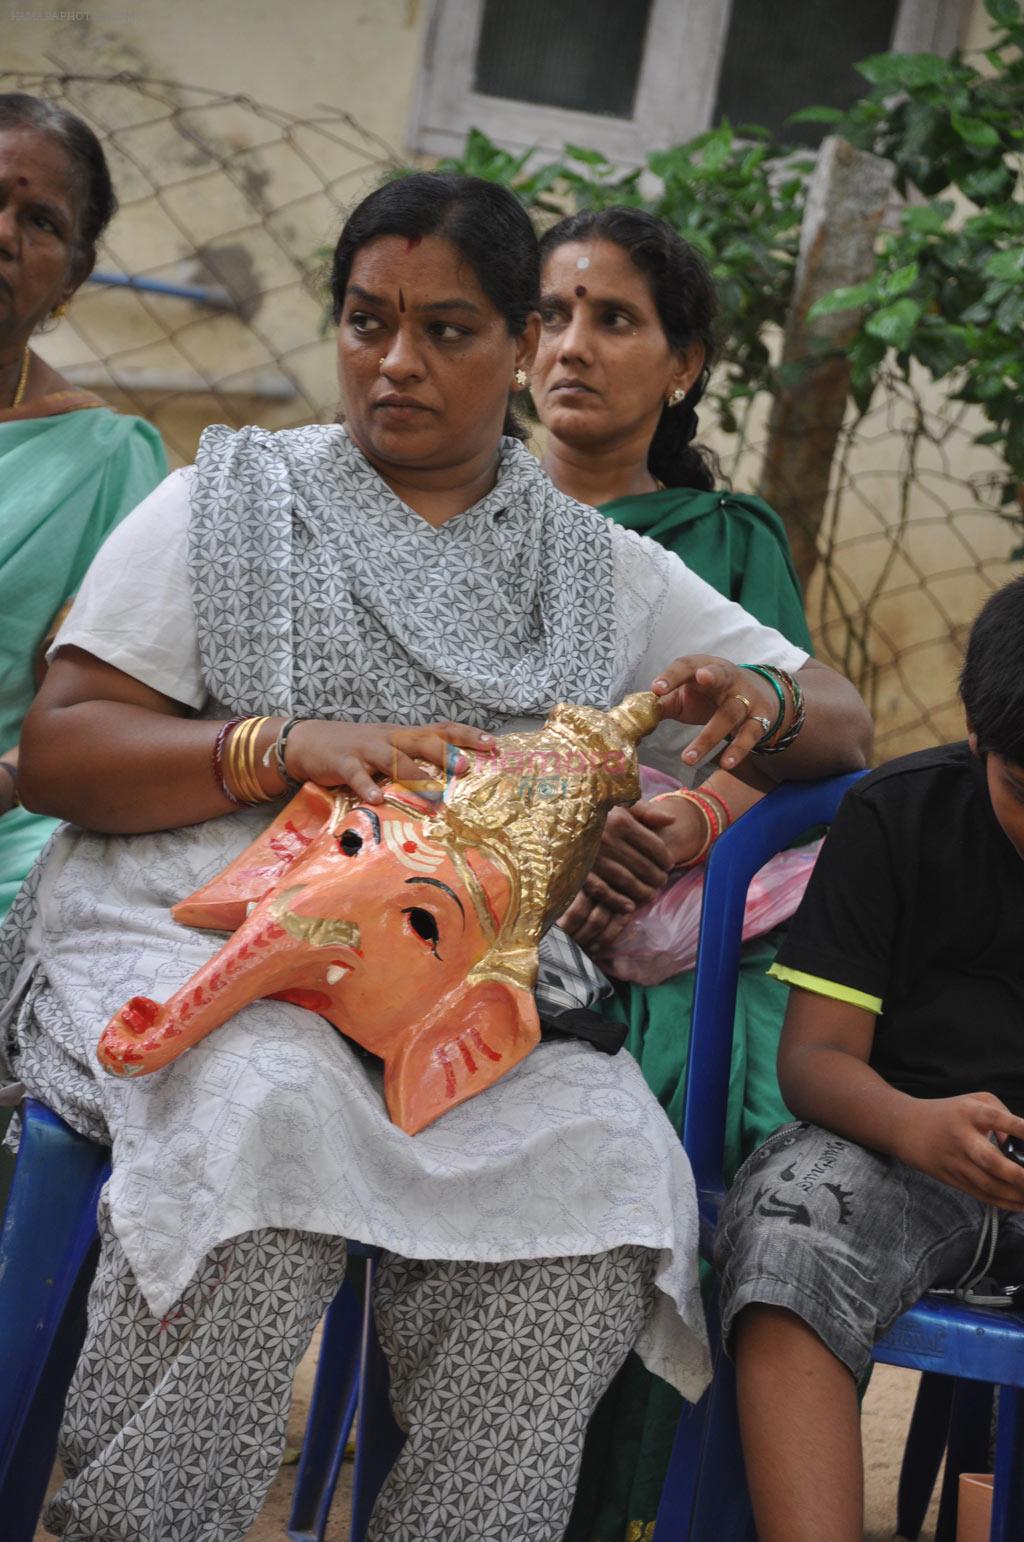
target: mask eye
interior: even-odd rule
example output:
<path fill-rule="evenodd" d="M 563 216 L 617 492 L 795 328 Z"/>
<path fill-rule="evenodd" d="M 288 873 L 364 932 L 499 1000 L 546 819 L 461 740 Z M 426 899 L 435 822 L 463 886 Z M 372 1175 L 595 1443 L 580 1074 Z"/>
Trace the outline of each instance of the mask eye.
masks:
<path fill-rule="evenodd" d="M 339 845 L 343 854 L 350 857 L 354 857 L 361 851 L 363 844 L 363 838 L 355 829 L 347 829 L 339 836 Z"/>
<path fill-rule="evenodd" d="M 420 907 L 410 907 L 402 911 L 409 919 L 409 924 L 415 935 L 429 945 L 436 956 L 441 957 L 437 952 L 437 944 L 439 940 L 439 932 L 436 920 L 432 913 Z"/>

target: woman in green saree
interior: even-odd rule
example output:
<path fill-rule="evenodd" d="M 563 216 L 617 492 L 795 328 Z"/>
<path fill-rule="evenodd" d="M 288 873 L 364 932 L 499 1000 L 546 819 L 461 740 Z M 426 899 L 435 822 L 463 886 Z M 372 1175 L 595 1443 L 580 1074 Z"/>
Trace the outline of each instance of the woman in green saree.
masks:
<path fill-rule="evenodd" d="M 600 508 L 609 519 L 661 542 L 722 593 L 805 649 L 811 648 L 801 596 L 782 523 L 760 499 L 716 490 L 711 459 L 695 445 L 698 404 L 706 383 L 713 350 L 714 286 L 700 257 L 668 225 L 638 210 L 614 208 L 565 218 L 543 236 L 542 250 L 542 338 L 529 383 L 546 436 L 542 463 L 558 489 Z M 648 1542 L 681 1404 L 676 1394 L 631 1359 L 610 1388 L 592 1423 L 568 1542 Z M 672 866 L 701 840 L 701 820 L 693 805 L 675 798 L 617 811 L 591 879 L 563 925 L 600 961 L 634 909 L 665 883 Z M 731 1079 L 727 1157 L 731 1169 L 788 1116 L 776 1081 L 775 1056 L 787 992 L 765 974 L 776 948 L 771 934 L 746 944 L 742 960 Z M 629 1026 L 627 1046 L 676 1126 L 681 1115 L 694 975 L 689 970 L 655 986 L 619 984 L 616 1001 Z M 743 783 L 717 769 L 705 784 L 724 798 L 735 818 L 773 785 L 766 777 Z"/>
<path fill-rule="evenodd" d="M 82 120 L 53 104 L 21 93 L 0 94 L 0 615 L 0 767 L 0 919 L 56 822 L 25 812 L 16 802 L 18 740 L 21 724 L 35 691 L 46 639 L 106 535 L 167 473 L 159 434 L 139 419 L 115 414 L 98 397 L 73 387 L 30 350 L 30 338 L 42 324 L 62 309 L 93 268 L 97 240 L 117 207 L 100 142 Z"/>

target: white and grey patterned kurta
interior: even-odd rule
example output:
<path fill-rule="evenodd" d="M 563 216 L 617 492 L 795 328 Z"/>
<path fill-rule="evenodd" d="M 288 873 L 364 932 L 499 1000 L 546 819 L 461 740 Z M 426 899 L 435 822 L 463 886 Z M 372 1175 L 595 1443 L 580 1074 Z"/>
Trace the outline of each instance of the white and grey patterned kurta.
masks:
<path fill-rule="evenodd" d="M 261 1228 L 292 1228 L 360 1239 L 412 1258 L 490 1261 L 580 1255 L 634 1243 L 659 1253 L 657 1305 L 638 1346 L 649 1366 L 693 1398 L 706 1382 L 707 1363 L 696 1271 L 696 1214 L 691 1176 L 677 1137 L 631 1059 L 570 1042 L 544 1044 L 502 1081 L 411 1138 L 387 1120 L 378 1070 L 321 1018 L 283 1002 L 255 1002 L 164 1071 L 126 1084 L 101 1073 L 93 1056 L 101 1027 L 131 993 L 166 998 L 219 947 L 221 939 L 173 924 L 168 907 L 220 871 L 272 816 L 254 809 L 167 834 L 110 838 L 63 828 L 17 902 L 0 940 L 0 988 L 11 1072 L 85 1134 L 112 1142 L 111 1221 L 153 1313 L 166 1313 L 216 1243 Z M 683 650 L 717 652 L 798 667 L 805 656 L 706 587 L 669 554 L 556 492 L 525 448 L 505 440 L 496 488 L 474 507 L 436 530 L 404 506 L 375 474 L 339 427 L 283 432 L 208 430 L 194 472 L 177 473 L 125 522 L 99 556 L 59 642 L 74 643 L 209 716 L 279 712 L 416 723 L 449 716 L 493 730 L 538 719 L 560 698 L 607 707 Z"/>

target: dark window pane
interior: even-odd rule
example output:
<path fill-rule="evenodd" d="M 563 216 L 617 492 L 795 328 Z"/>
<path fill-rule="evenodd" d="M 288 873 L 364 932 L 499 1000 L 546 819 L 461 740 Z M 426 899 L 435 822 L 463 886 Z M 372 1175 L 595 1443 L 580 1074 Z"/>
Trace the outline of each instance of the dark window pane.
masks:
<path fill-rule="evenodd" d="M 632 115 L 641 68 L 651 0 L 486 0 L 476 60 L 474 90 L 480 93 L 525 102 L 629 119 Z"/>
<path fill-rule="evenodd" d="M 816 145 L 828 130 L 817 124 L 786 124 L 787 115 L 812 104 L 849 108 L 869 87 L 852 65 L 869 55 L 889 49 L 896 21 L 899 0 L 844 0 L 785 0 L 785 4 L 769 4 L 762 0 L 733 0 L 730 26 L 716 104 L 716 121 L 727 116 L 731 122 L 765 124 L 787 143 Z"/>

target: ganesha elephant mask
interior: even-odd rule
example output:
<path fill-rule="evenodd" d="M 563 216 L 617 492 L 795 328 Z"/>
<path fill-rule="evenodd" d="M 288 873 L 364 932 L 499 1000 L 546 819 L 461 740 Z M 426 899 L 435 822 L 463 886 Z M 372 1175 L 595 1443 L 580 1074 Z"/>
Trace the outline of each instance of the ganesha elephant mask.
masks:
<path fill-rule="evenodd" d="M 573 897 L 591 864 L 609 807 L 638 797 L 635 743 L 660 720 L 655 696 L 634 695 L 608 713 L 563 703 L 538 733 L 507 735 L 492 755 L 470 755 L 470 771 L 449 781 L 438 804 L 395 782 L 383 784 L 383 802 L 370 807 L 337 790 L 306 783 L 262 835 L 217 877 L 173 909 L 177 922 L 234 934 L 165 1004 L 135 996 L 110 1020 L 99 1041 L 98 1060 L 115 1075 L 134 1076 L 160 1069 L 256 998 L 283 999 L 315 1011 L 384 1063 L 384 1093 L 391 1119 L 412 1134 L 447 1110 L 486 1088 L 525 1057 L 540 1039 L 533 993 L 540 937 Z"/>

